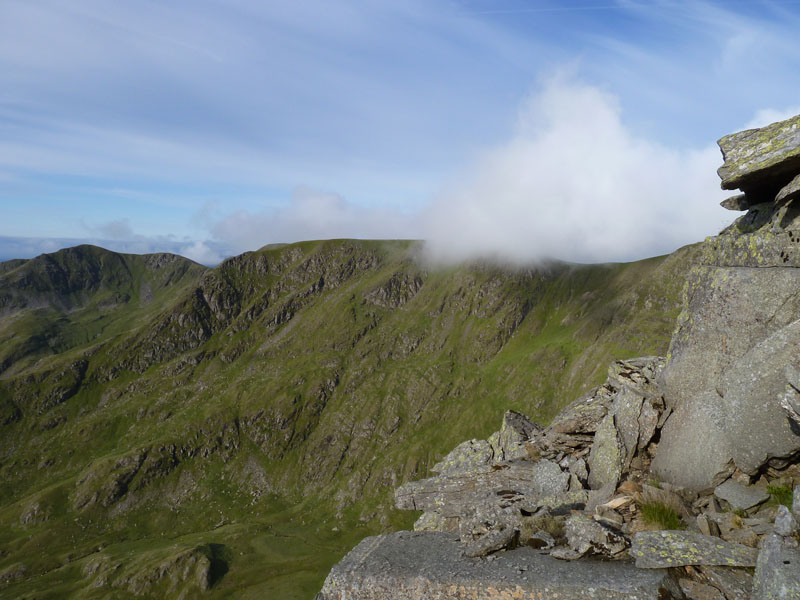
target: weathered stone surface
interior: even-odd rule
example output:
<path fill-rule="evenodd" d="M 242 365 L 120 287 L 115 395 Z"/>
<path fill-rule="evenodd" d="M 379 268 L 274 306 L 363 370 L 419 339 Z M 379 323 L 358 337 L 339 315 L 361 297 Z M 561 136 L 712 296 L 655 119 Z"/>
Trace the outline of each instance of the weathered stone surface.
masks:
<path fill-rule="evenodd" d="M 744 569 L 716 566 L 699 566 L 699 570 L 707 579 L 711 584 L 720 589 L 728 600 L 751 600 L 753 584 L 753 576 Z"/>
<path fill-rule="evenodd" d="M 726 600 L 725 596 L 715 587 L 689 579 L 682 579 L 678 581 L 681 588 L 688 600 Z"/>
<path fill-rule="evenodd" d="M 723 155 L 724 165 L 718 169 L 718 174 L 722 180 L 721 185 L 723 189 L 742 189 L 746 192 L 750 189 L 757 189 L 768 185 L 774 181 L 782 182 L 779 188 L 800 171 L 800 114 L 787 120 L 772 124 L 764 128 L 746 130 L 723 137 L 718 143 Z"/>
<path fill-rule="evenodd" d="M 800 197 L 800 175 L 797 175 L 786 185 L 779 191 L 775 198 L 776 202 L 783 202 L 796 199 L 796 198 Z"/>
<path fill-rule="evenodd" d="M 459 521 L 459 533 L 460 539 L 464 544 L 464 551 L 466 555 L 472 557 L 483 556 L 512 545 L 521 527 L 521 514 L 518 509 L 511 507 L 504 507 L 490 500 L 482 502 L 478 501 Z"/>
<path fill-rule="evenodd" d="M 458 517 L 444 517 L 436 511 L 425 511 L 415 522 L 413 527 L 415 531 L 456 531 L 458 528 Z"/>
<path fill-rule="evenodd" d="M 584 513 L 575 513 L 568 518 L 565 525 L 565 531 L 569 547 L 580 555 L 593 554 L 614 557 L 627 549 L 627 541 L 623 536 L 612 529 L 596 521 Z"/>
<path fill-rule="evenodd" d="M 625 455 L 625 448 L 619 439 L 613 414 L 609 414 L 604 418 L 597 431 L 591 449 L 589 457 L 589 473 L 588 482 L 591 489 L 599 489 L 609 483 L 616 486 L 622 474 Z"/>
<path fill-rule="evenodd" d="M 526 442 L 542 432 L 543 428 L 519 412 L 511 410 L 505 412 L 501 429 L 490 437 L 488 441 L 494 451 L 494 461 L 508 461 L 526 457 L 527 451 L 525 446 Z"/>
<path fill-rule="evenodd" d="M 661 568 L 691 565 L 717 565 L 735 567 L 755 567 L 758 552 L 754 549 L 698 533 L 685 531 L 653 531 L 651 532 L 639 532 L 634 536 L 630 553 L 635 558 L 637 568 Z"/>
<path fill-rule="evenodd" d="M 793 498 L 791 510 L 796 520 L 800 521 L 800 485 L 794 487 L 793 494 Z"/>
<path fill-rule="evenodd" d="M 614 361 L 608 369 L 608 382 L 616 386 L 629 388 L 645 396 L 660 396 L 657 380 L 664 367 L 666 359 L 660 356 L 647 356 L 630 359 Z"/>
<path fill-rule="evenodd" d="M 578 563 L 560 561 L 529 548 L 521 548 L 495 555 L 495 560 L 471 559 L 463 556 L 460 545 L 451 534 L 399 532 L 388 535 L 366 538 L 332 569 L 319 596 L 321 600 L 426 600 L 437 598 L 444 600 L 501 600 L 506 597 L 521 600 L 544 600 L 568 598 L 572 600 L 664 600 L 681 597 L 681 592 L 666 571 L 638 570 L 631 564 L 618 561 L 582 561 Z"/>
<path fill-rule="evenodd" d="M 460 444 L 439 462 L 431 468 L 433 472 L 443 476 L 461 473 L 467 473 L 484 468 L 491 463 L 494 457 L 494 453 L 488 441 L 473 439 Z"/>
<path fill-rule="evenodd" d="M 638 447 L 639 437 L 639 419 L 645 399 L 643 395 L 627 387 L 623 387 L 617 395 L 611 408 L 614 418 L 616 429 L 625 451 L 623 461 L 623 468 L 628 468 L 633 457 Z"/>
<path fill-rule="evenodd" d="M 569 486 L 569 473 L 562 471 L 558 464 L 546 459 L 542 459 L 535 464 L 531 487 L 537 493 L 543 496 L 552 496 L 561 494 L 567 491 Z"/>
<path fill-rule="evenodd" d="M 617 390 L 605 384 L 596 389 L 590 394 L 573 402 L 561 411 L 551 422 L 549 429 L 554 432 L 567 434 L 574 433 L 594 433 L 607 414 Z"/>
<path fill-rule="evenodd" d="M 800 553 L 796 550 L 785 547 L 781 537 L 775 534 L 768 536 L 759 555 L 754 579 L 753 600 L 800 600 Z"/>
<path fill-rule="evenodd" d="M 798 523 L 788 508 L 783 505 L 779 505 L 774 524 L 774 529 L 775 533 L 781 536 L 786 537 L 790 536 L 798 530 Z"/>
<path fill-rule="evenodd" d="M 659 408 L 656 408 L 652 399 L 647 399 L 643 402 L 638 421 L 639 430 L 638 451 L 644 450 L 652 439 L 658 427 L 660 412 Z M 660 409 L 663 410 L 663 403 L 660 403 Z"/>
<path fill-rule="evenodd" d="M 735 509 L 748 509 L 758 505 L 769 499 L 769 495 L 765 489 L 755 486 L 748 486 L 731 479 L 715 488 L 714 493 L 716 497 L 726 501 Z"/>
<path fill-rule="evenodd" d="M 720 204 L 724 209 L 735 211 L 746 211 L 751 205 L 746 196 L 746 194 L 738 194 L 725 199 Z"/>
<path fill-rule="evenodd" d="M 445 517 L 460 516 L 468 510 L 482 494 L 491 494 L 503 490 L 515 490 L 519 491 L 530 490 L 534 464 L 526 461 L 515 462 L 489 467 L 485 470 L 467 475 L 455 475 L 447 477 L 436 477 L 404 484 L 395 490 L 395 500 L 397 508 L 407 510 L 435 510 Z"/>
<path fill-rule="evenodd" d="M 666 402 L 674 411 L 665 424 L 652 468 L 661 479 L 696 489 L 704 489 L 720 482 L 730 471 L 730 460 L 747 472 L 754 472 L 767 458 L 787 455 L 800 445 L 800 437 L 793 433 L 775 397 L 786 387 L 780 371 L 798 349 L 800 325 L 793 323 L 800 312 L 800 269 L 716 268 L 696 267 L 690 276 L 685 293 L 685 302 L 670 349 L 670 359 L 661 376 Z"/>

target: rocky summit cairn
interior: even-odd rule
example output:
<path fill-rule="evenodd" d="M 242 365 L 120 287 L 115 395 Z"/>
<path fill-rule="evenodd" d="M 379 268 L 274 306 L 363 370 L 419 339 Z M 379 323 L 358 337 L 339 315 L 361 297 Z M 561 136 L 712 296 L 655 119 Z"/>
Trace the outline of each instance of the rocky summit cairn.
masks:
<path fill-rule="evenodd" d="M 395 494 L 397 508 L 422 511 L 412 531 L 367 538 L 331 570 L 318 600 L 428 598 L 533 599 L 566 598 L 737 600 L 800 599 L 800 130 L 800 116 L 759 129 L 726 136 L 719 143 L 726 163 L 719 169 L 723 188 L 743 190 L 722 205 L 747 212 L 717 236 L 705 240 L 687 282 L 683 306 L 667 357 L 645 357 L 613 362 L 605 383 L 566 407 L 545 428 L 515 411 L 506 412 L 500 430 L 485 440 L 464 441 L 432 468 L 435 477 L 401 485 Z"/>

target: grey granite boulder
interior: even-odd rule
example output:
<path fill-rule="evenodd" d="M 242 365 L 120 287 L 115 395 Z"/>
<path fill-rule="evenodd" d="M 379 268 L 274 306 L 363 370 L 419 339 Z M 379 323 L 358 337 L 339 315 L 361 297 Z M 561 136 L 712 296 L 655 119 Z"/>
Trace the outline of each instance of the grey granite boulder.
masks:
<path fill-rule="evenodd" d="M 733 567 L 755 567 L 758 553 L 755 549 L 698 533 L 686 531 L 665 530 L 661 531 L 639 532 L 634 536 L 630 552 L 638 568 L 661 568 L 691 565 L 717 565 Z"/>
<path fill-rule="evenodd" d="M 759 555 L 754 580 L 753 600 L 800 600 L 800 552 L 785 546 L 783 540 L 778 534 L 768 536 Z"/>
<path fill-rule="evenodd" d="M 745 191 L 762 188 L 776 181 L 783 182 L 777 188 L 781 187 L 800 171 L 800 115 L 762 128 L 746 130 L 723 137 L 717 142 L 723 154 L 724 164 L 718 170 L 718 174 L 722 180 L 721 185 L 723 189 L 734 189 L 739 188 Z"/>
<path fill-rule="evenodd" d="M 460 544 L 452 534 L 398 532 L 381 536 L 366 538 L 331 570 L 318 597 L 322 600 L 427 600 L 433 598 L 444 600 L 499 600 L 503 599 L 530 600 L 665 600 L 681 598 L 682 594 L 666 570 L 639 570 L 629 563 L 618 561 L 594 561 L 564 562 L 539 553 L 534 548 L 521 548 L 493 555 L 490 560 L 464 557 Z"/>

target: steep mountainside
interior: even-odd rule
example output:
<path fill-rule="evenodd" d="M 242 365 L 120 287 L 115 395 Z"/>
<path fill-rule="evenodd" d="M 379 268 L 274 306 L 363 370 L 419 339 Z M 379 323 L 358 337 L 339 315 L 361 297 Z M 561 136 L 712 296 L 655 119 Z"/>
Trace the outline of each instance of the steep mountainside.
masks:
<path fill-rule="evenodd" d="M 513 270 L 486 264 L 444 269 L 423 266 L 415 242 L 332 241 L 295 244 L 242 254 L 211 270 L 171 255 L 127 256 L 83 246 L 29 260 L 0 264 L 0 583 L 0 597 L 60 597 L 69 592 L 85 597 L 138 597 L 200 589 L 210 596 L 262 597 L 265 592 L 300 598 L 311 598 L 332 564 L 366 534 L 410 523 L 414 516 L 392 511 L 392 493 L 397 484 L 426 475 L 428 467 L 462 439 L 488 436 L 505 410 L 515 408 L 544 423 L 560 408 L 605 378 L 605 368 L 613 358 L 666 352 L 693 246 L 668 256 L 629 264 L 580 266 L 557 263 Z"/>

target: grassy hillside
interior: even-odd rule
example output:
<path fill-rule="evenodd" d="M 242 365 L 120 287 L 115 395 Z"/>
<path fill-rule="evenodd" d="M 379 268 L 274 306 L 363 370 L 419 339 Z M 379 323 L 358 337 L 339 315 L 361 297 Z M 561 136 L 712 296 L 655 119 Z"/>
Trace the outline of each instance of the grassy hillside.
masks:
<path fill-rule="evenodd" d="M 209 270 L 179 258 L 130 257 L 83 246 L 0 268 L 0 597 L 109 597 L 154 597 L 203 590 L 208 597 L 311 598 L 331 565 L 364 535 L 411 524 L 413 516 L 392 510 L 392 490 L 401 482 L 426 475 L 428 467 L 463 439 L 485 437 L 498 427 L 503 411 L 511 407 L 546 422 L 559 408 L 603 380 L 611 359 L 666 352 L 692 247 L 672 255 L 628 264 L 581 266 L 556 263 L 516 271 L 487 264 L 444 269 L 421 265 L 416 243 L 336 240 L 300 243 L 243 254 Z"/>

